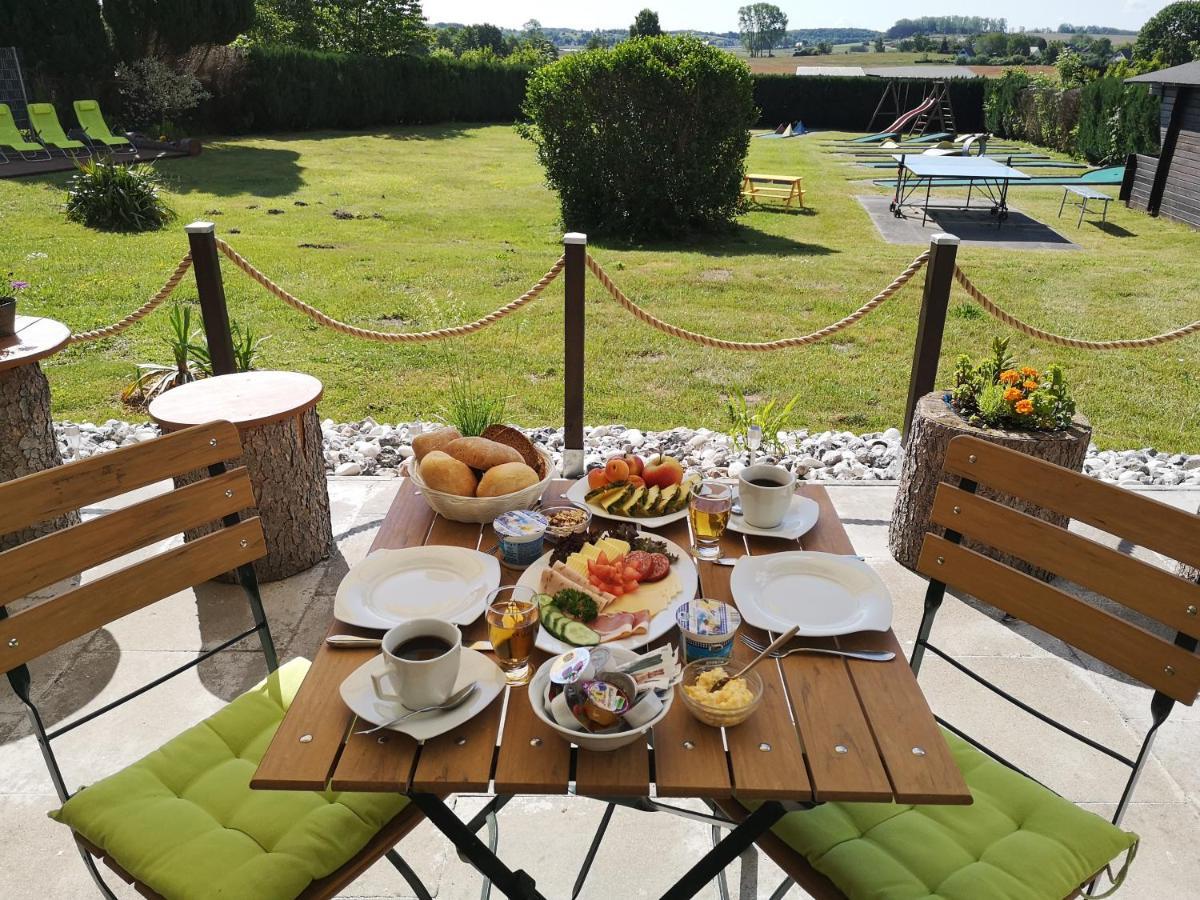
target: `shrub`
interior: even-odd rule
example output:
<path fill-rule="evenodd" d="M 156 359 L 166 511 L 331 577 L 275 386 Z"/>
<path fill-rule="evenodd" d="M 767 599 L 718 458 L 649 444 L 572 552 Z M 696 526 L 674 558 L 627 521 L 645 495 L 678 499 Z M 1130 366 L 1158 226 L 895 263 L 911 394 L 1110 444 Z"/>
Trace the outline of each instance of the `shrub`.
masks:
<path fill-rule="evenodd" d="M 129 65 L 121 64 L 116 69 L 116 84 L 121 103 L 121 116 L 130 129 L 150 129 L 156 137 L 169 129 L 169 123 L 195 108 L 210 95 L 191 72 L 178 72 L 156 58 L 148 57 Z"/>
<path fill-rule="evenodd" d="M 66 210 L 68 219 L 99 230 L 126 232 L 142 232 L 160 229 L 174 218 L 174 213 L 163 198 L 160 179 L 151 166 L 144 164 L 127 166 L 105 158 L 97 158 L 80 164 L 79 172 L 69 180 Z"/>
<path fill-rule="evenodd" d="M 1131 153 L 1156 154 L 1159 146 L 1159 99 L 1153 96 L 1141 85 L 1127 85 L 1118 77 L 1105 77 L 1089 83 L 1082 91 L 1077 147 L 1078 152 L 1091 162 L 1122 162 Z"/>
<path fill-rule="evenodd" d="M 1069 394 L 1061 367 L 1052 364 L 1043 374 L 1032 367 L 1017 368 L 1008 353 L 1008 340 L 993 339 L 991 356 L 974 365 L 965 353 L 957 359 L 954 391 L 948 396 L 954 409 L 971 424 L 980 427 L 1014 430 L 1062 430 L 1070 426 L 1076 406 Z"/>
<path fill-rule="evenodd" d="M 531 74 L 523 110 L 533 123 L 521 127 L 522 134 L 534 143 L 551 187 L 559 193 L 563 222 L 569 228 L 633 239 L 677 236 L 693 231 L 728 226 L 737 212 L 750 128 L 756 119 L 749 68 L 736 57 L 691 37 L 661 37 L 632 39 L 609 50 L 590 50 L 568 56 Z"/>

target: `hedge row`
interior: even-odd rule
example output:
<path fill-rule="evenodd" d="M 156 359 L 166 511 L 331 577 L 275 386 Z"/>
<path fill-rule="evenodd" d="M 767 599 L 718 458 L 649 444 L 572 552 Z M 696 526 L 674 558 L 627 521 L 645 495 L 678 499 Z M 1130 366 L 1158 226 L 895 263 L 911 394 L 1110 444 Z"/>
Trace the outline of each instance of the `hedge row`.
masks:
<path fill-rule="evenodd" d="M 381 58 L 309 51 L 295 48 L 260 46 L 249 49 L 234 76 L 214 92 L 215 100 L 201 114 L 208 129 L 226 132 L 271 132 L 328 128 L 357 129 L 379 126 L 453 121 L 512 122 L 519 117 L 529 68 L 497 62 L 478 62 L 407 56 Z"/>
<path fill-rule="evenodd" d="M 783 74 L 754 75 L 754 99 L 761 112 L 759 126 L 772 127 L 786 121 L 802 120 L 807 127 L 857 131 L 866 130 L 885 88 L 884 79 L 840 76 L 799 76 Z M 958 132 L 966 132 L 983 130 L 984 79 L 950 79 L 949 88 Z M 909 95 L 915 102 L 922 97 L 923 79 L 898 79 L 898 87 L 909 86 Z"/>

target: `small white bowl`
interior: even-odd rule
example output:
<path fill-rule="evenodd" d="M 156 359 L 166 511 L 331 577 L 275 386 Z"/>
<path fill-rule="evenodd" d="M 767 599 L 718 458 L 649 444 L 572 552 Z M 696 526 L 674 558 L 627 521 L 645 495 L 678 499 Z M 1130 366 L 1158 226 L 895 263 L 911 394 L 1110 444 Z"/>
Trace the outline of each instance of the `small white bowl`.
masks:
<path fill-rule="evenodd" d="M 669 712 L 674 698 L 674 689 L 670 690 L 662 700 L 662 707 L 658 714 L 639 727 L 613 734 L 593 734 L 564 727 L 557 723 L 547 709 L 546 697 L 548 693 L 550 667 L 548 662 L 541 665 L 533 677 L 527 691 L 532 708 L 539 719 L 570 743 L 574 743 L 584 750 L 604 752 L 618 749 L 641 740 L 645 741 L 645 737 L 652 727 L 662 721 Z M 640 654 L 614 645 L 611 649 L 613 667 L 617 668 L 634 660 Z"/>

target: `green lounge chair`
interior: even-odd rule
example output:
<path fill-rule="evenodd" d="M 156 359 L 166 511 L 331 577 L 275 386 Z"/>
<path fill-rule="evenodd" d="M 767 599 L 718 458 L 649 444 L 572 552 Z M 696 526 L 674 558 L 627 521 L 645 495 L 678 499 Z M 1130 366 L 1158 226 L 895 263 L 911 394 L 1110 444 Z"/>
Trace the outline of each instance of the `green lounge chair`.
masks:
<path fill-rule="evenodd" d="M 27 141 L 18 128 L 10 108 L 7 104 L 0 103 L 0 162 L 6 163 L 10 160 L 3 150 L 8 149 L 18 154 L 22 159 L 31 161 L 41 158 L 41 154 L 45 154 L 45 160 L 50 158 L 49 152 L 39 144 Z"/>
<path fill-rule="evenodd" d="M 80 141 L 69 138 L 60 125 L 56 112 L 52 104 L 44 103 L 33 103 L 28 105 L 27 110 L 32 130 L 39 140 L 48 148 L 58 150 L 66 155 L 74 157 L 89 155 L 88 147 Z"/>
<path fill-rule="evenodd" d="M 104 119 L 97 101 L 93 100 L 76 100 L 73 104 L 74 109 L 80 128 L 90 142 L 95 145 L 101 145 L 111 150 L 122 150 L 130 152 L 135 152 L 133 145 L 124 137 L 113 135 Z"/>

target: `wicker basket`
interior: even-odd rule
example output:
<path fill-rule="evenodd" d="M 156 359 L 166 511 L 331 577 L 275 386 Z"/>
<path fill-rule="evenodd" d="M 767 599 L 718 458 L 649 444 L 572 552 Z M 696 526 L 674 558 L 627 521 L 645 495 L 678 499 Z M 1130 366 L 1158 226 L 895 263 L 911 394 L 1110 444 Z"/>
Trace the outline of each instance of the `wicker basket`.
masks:
<path fill-rule="evenodd" d="M 489 523 L 502 513 L 513 510 L 532 508 L 539 502 L 549 482 L 556 474 L 551 457 L 540 448 L 536 448 L 543 459 L 546 475 L 536 484 L 516 492 L 495 497 L 481 498 L 459 496 L 431 489 L 423 481 L 420 475 L 419 464 L 414 457 L 409 462 L 410 476 L 434 511 L 449 520 L 470 523 Z"/>

